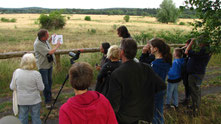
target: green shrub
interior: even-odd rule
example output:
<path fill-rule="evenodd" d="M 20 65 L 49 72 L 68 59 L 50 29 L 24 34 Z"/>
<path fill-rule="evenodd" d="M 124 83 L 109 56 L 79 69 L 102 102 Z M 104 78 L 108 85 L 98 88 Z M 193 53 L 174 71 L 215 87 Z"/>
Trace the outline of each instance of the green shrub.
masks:
<path fill-rule="evenodd" d="M 9 19 L 3 17 L 2 19 L 1 17 L 1 21 L 4 22 L 16 22 L 17 20 L 15 18 Z"/>
<path fill-rule="evenodd" d="M 180 22 L 179 25 L 185 25 L 185 23 L 184 22 Z"/>
<path fill-rule="evenodd" d="M 91 17 L 89 16 L 85 16 L 84 20 L 89 21 L 91 21 Z"/>
<path fill-rule="evenodd" d="M 13 18 L 9 21 L 12 22 L 16 22 L 16 20 L 17 19 Z"/>
<path fill-rule="evenodd" d="M 95 34 L 96 33 L 96 29 L 88 29 L 88 32 L 91 34 Z"/>
<path fill-rule="evenodd" d="M 67 19 L 70 20 L 70 17 L 68 15 Z"/>
<path fill-rule="evenodd" d="M 118 26 L 115 24 L 112 26 L 113 30 L 116 30 Z"/>
<path fill-rule="evenodd" d="M 130 16 L 129 15 L 125 15 L 123 19 L 127 22 L 129 22 Z"/>
<path fill-rule="evenodd" d="M 61 15 L 61 12 L 57 11 L 52 11 L 49 15 L 41 14 L 39 18 L 39 22 L 41 26 L 41 28 L 50 29 L 61 29 L 65 26 L 66 22 L 65 18 L 63 18 L 65 17 Z"/>
<path fill-rule="evenodd" d="M 192 37 L 190 33 L 191 32 L 187 33 L 186 33 L 182 30 L 176 30 L 172 31 L 160 31 L 155 33 L 151 32 L 141 32 L 143 33 L 133 35 L 133 37 L 138 43 L 142 44 L 146 44 L 147 41 L 155 37 L 164 39 L 167 43 L 176 43 L 181 44 L 179 43 L 184 43 L 189 39 Z"/>

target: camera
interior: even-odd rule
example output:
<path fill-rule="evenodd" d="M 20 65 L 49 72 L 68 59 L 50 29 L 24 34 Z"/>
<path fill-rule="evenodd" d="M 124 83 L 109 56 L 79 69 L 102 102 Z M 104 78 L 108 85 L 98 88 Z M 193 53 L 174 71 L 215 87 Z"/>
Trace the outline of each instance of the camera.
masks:
<path fill-rule="evenodd" d="M 69 56 L 73 58 L 70 59 L 72 65 L 73 63 L 74 65 L 74 61 L 78 59 L 79 59 L 79 58 L 81 51 L 79 49 L 76 54 L 72 52 L 69 52 Z"/>
<path fill-rule="evenodd" d="M 52 62 L 53 62 L 53 56 L 49 54 L 46 55 L 46 56 L 49 63 Z"/>

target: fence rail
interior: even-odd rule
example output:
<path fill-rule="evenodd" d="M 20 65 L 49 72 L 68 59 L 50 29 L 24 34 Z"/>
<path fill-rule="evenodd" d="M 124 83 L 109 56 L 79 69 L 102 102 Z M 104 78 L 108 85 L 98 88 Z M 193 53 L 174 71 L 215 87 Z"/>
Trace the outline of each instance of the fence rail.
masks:
<path fill-rule="evenodd" d="M 98 48 L 83 48 L 81 49 L 73 49 L 61 50 L 57 50 L 55 53 L 57 64 L 57 68 L 59 69 L 61 67 L 60 62 L 60 55 L 68 54 L 70 52 L 77 52 L 79 50 L 83 51 L 80 53 L 91 53 L 98 52 L 101 50 Z M 0 59 L 7 59 L 12 58 L 21 57 L 26 53 L 34 53 L 34 51 L 18 51 L 16 52 L 10 52 L 4 53 L 0 53 Z M 170 47 L 180 47 L 184 46 L 184 44 L 169 44 Z M 138 49 L 142 49 L 144 45 L 140 45 L 139 47 L 138 45 Z"/>

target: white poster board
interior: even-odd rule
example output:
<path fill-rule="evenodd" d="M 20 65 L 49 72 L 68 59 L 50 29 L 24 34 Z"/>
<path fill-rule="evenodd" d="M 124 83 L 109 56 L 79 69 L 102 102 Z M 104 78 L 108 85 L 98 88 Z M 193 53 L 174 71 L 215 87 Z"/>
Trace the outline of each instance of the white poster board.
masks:
<path fill-rule="evenodd" d="M 52 44 L 57 44 L 58 40 L 60 40 L 60 44 L 63 44 L 63 35 L 52 35 Z"/>

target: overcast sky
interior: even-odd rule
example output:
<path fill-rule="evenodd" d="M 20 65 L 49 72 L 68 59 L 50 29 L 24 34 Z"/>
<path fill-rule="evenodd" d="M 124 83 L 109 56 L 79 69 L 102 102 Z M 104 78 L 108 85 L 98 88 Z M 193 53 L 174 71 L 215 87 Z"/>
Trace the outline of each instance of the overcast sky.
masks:
<path fill-rule="evenodd" d="M 162 2 L 164 0 L 0 0 L 0 7 L 7 8 L 15 8 L 30 7 L 34 7 L 53 8 L 74 8 L 89 9 L 94 8 L 92 9 L 109 8 L 159 8 L 159 6 Z M 184 3 L 184 0 L 173 0 L 176 6 L 178 7 Z"/>

